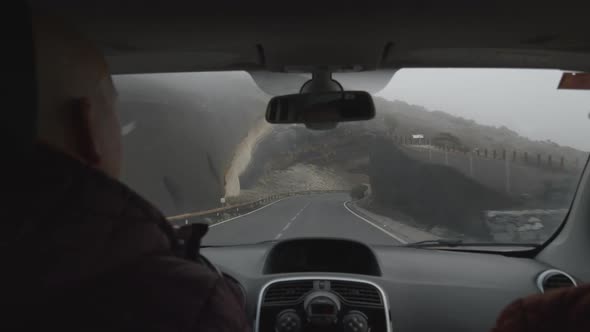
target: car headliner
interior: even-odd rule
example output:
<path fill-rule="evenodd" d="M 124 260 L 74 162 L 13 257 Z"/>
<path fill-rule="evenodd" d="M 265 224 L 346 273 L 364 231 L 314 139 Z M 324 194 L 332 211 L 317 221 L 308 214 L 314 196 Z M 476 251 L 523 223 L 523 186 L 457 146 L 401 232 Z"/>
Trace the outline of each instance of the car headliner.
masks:
<path fill-rule="evenodd" d="M 34 0 L 30 4 L 35 10 L 64 16 L 103 48 L 114 74 L 133 73 L 227 70 L 308 71 L 321 65 L 335 70 L 354 71 L 408 67 L 494 67 L 549 68 L 584 71 L 590 71 L 590 35 L 587 29 L 588 18 L 580 8 L 559 8 L 525 4 L 503 5 L 491 2 L 421 1 L 412 3 L 391 1 L 387 6 L 367 1 L 351 3 L 329 1 L 320 5 L 305 0 L 287 4 L 276 2 L 250 2 L 246 4 L 223 0 L 200 3 L 193 1 L 170 0 L 152 4 L 137 0 L 129 1 L 103 0 L 99 4 L 86 1 L 60 0 L 50 2 Z"/>

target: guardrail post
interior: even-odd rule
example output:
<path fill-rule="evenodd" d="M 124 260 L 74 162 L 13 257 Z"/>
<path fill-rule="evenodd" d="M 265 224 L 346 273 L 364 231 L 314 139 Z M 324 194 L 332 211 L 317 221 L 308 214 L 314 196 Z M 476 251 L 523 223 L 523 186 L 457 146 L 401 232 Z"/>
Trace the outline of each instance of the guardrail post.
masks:
<path fill-rule="evenodd" d="M 505 187 L 506 193 L 508 193 L 509 195 L 511 188 L 511 175 L 510 164 L 507 159 L 506 161 L 505 159 Z"/>
<path fill-rule="evenodd" d="M 560 168 L 563 169 L 564 169 L 564 159 L 563 155 L 560 159 Z"/>

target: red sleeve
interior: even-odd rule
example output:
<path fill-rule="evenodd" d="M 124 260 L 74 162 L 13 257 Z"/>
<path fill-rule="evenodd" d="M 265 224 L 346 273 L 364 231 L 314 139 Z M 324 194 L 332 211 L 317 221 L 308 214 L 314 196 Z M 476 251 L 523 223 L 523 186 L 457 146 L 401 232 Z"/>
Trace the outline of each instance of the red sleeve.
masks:
<path fill-rule="evenodd" d="M 527 332 L 526 319 L 526 315 L 522 298 L 513 302 L 503 310 L 497 320 L 496 325 L 492 330 L 492 332 Z"/>
<path fill-rule="evenodd" d="M 530 331 L 541 332 L 549 331 L 572 332 L 586 332 L 590 331 L 590 284 L 582 286 L 553 290 L 547 292 L 543 294 L 536 294 L 516 301 L 504 309 L 497 321 L 496 326 L 491 332 L 526 332 Z"/>

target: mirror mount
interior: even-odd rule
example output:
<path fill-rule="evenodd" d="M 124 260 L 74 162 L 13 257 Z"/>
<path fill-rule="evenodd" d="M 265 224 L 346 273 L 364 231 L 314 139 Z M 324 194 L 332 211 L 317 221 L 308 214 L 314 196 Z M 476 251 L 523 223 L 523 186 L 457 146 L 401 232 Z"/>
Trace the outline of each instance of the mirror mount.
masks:
<path fill-rule="evenodd" d="M 338 82 L 332 78 L 332 72 L 327 70 L 317 69 L 312 74 L 312 78 L 305 83 L 303 85 L 300 90 L 300 93 L 312 93 L 335 92 L 340 92 L 344 91 L 343 86 Z"/>
<path fill-rule="evenodd" d="M 312 72 L 312 78 L 303 84 L 300 90 L 300 94 L 309 93 L 339 92 L 343 92 L 344 90 L 342 85 L 338 82 L 332 78 L 332 71 L 322 69 L 318 69 Z M 328 123 L 305 123 L 306 128 L 314 130 L 328 130 L 333 129 L 337 127 L 337 122 L 332 122 Z"/>
<path fill-rule="evenodd" d="M 330 130 L 336 128 L 338 124 L 337 122 L 329 122 L 327 123 L 305 123 L 305 127 L 308 129 L 313 130 Z"/>

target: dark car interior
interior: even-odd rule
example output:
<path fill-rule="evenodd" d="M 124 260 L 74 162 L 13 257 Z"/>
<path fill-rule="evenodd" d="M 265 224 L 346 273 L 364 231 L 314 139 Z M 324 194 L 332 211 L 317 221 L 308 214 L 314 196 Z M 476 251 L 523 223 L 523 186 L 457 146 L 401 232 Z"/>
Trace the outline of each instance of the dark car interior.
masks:
<path fill-rule="evenodd" d="M 574 72 L 590 72 L 590 38 L 587 14 L 583 10 L 511 4 L 421 1 L 413 3 L 395 1 L 385 5 L 367 2 L 329 4 L 325 6 L 307 2 L 266 4 L 219 1 L 202 4 L 186 1 L 168 1 L 149 5 L 139 1 L 87 3 L 83 1 L 31 1 L 30 6 L 35 10 L 66 17 L 103 50 L 113 74 L 157 73 L 243 70 L 251 72 L 267 73 L 341 71 L 366 72 L 413 67 L 548 68 Z M 282 240 L 231 246 L 204 246 L 199 252 L 238 285 L 245 295 L 248 318 L 254 331 L 489 331 L 503 308 L 517 298 L 563 287 L 574 287 L 590 280 L 590 267 L 587 263 L 590 246 L 590 172 L 586 166 L 566 220 L 552 238 L 539 247 L 516 246 L 492 253 L 477 246 L 456 248 L 446 243 L 434 243 L 432 248 L 368 245 L 359 241 L 319 237 Z M 35 87 L 31 44 L 25 39 L 13 39 L 13 68 L 9 71 L 12 93 L 8 94 L 19 106 L 8 142 L 18 143 L 20 161 L 26 160 L 35 128 Z M 13 28 L 25 36 L 30 34 L 30 13 L 23 7 L 23 16 Z"/>

